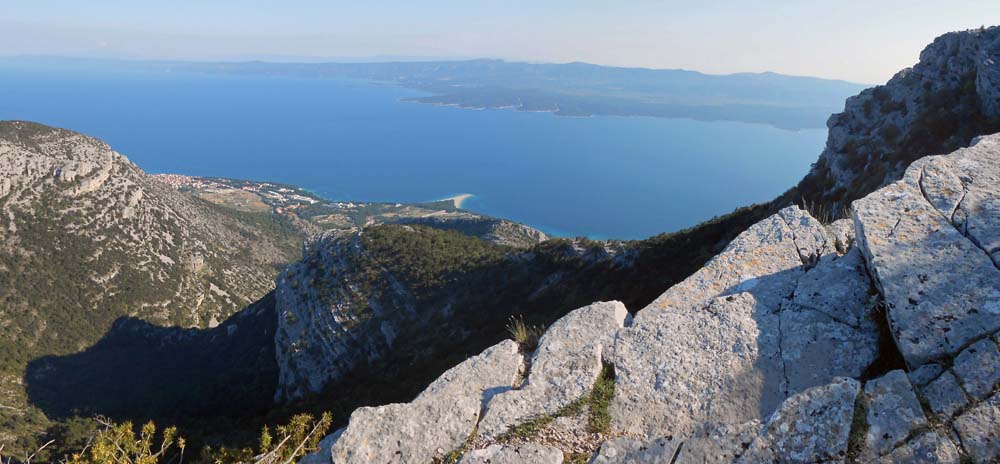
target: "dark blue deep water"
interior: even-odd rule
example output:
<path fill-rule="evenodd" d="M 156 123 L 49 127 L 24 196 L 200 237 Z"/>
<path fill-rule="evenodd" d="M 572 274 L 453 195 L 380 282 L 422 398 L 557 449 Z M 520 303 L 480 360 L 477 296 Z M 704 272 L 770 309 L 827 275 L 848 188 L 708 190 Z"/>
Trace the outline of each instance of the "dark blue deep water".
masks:
<path fill-rule="evenodd" d="M 501 110 L 477 111 L 400 102 L 419 93 L 404 89 L 347 81 L 73 69 L 46 69 L 0 64 L 0 119 L 24 119 L 67 128 L 101 138 L 148 172 L 268 180 L 300 185 L 333 200 L 413 202 L 437 199 L 463 192 L 477 195 L 465 204 L 471 210 L 524 222 L 557 235 L 585 235 L 597 238 L 639 238 L 687 227 L 742 205 L 769 200 L 798 182 L 821 151 L 827 131 L 815 130 L 792 132 L 761 125 L 669 119 L 608 117 L 574 118 Z"/>

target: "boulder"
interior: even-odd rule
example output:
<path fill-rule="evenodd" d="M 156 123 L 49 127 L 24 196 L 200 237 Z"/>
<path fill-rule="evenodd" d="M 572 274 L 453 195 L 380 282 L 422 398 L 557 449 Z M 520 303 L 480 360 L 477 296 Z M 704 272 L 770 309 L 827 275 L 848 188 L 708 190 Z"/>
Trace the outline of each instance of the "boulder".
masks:
<path fill-rule="evenodd" d="M 863 389 L 868 402 L 867 413 L 868 430 L 865 436 L 865 450 L 870 460 L 890 453 L 917 429 L 927 424 L 923 411 L 906 375 L 902 370 L 895 370 L 867 383 Z"/>
<path fill-rule="evenodd" d="M 470 451 L 464 454 L 458 464 L 563 464 L 563 453 L 557 448 L 534 443 L 526 443 L 517 445 L 499 445 L 495 444 L 483 449 Z"/>
<path fill-rule="evenodd" d="M 855 403 L 861 384 L 854 379 L 840 378 L 830 384 L 812 388 L 787 399 L 767 421 L 760 433 L 737 462 L 746 463 L 809 463 L 833 461 L 841 461 L 845 459 Z"/>
<path fill-rule="evenodd" d="M 832 250 L 828 249 L 828 239 L 825 228 L 807 212 L 797 207 L 792 206 L 782 209 L 778 214 L 786 223 L 791 231 L 801 261 L 805 264 L 815 262 L 822 255 Z"/>
<path fill-rule="evenodd" d="M 619 302 L 599 302 L 573 311 L 557 321 L 545 332 L 533 357 L 526 383 L 522 388 L 498 394 L 489 402 L 478 428 L 479 436 L 493 438 L 504 433 L 510 428 L 535 417 L 554 414 L 567 405 L 589 394 L 602 371 L 602 355 L 606 346 L 610 345 L 618 329 L 622 328 L 629 315 L 624 305 Z"/>
<path fill-rule="evenodd" d="M 462 446 L 472 433 L 479 419 L 484 400 L 494 394 L 511 388 L 522 362 L 517 343 L 507 340 L 445 372 L 410 403 L 360 408 L 352 412 L 348 426 L 332 446 L 332 461 L 338 464 L 378 462 L 383 463 L 426 463 Z"/>

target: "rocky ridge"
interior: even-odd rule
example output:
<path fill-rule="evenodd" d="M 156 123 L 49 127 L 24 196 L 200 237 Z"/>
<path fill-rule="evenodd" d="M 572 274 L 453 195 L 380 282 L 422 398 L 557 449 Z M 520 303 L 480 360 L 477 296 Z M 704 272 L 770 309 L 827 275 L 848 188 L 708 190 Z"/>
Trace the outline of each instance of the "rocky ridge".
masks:
<path fill-rule="evenodd" d="M 595 243 L 585 246 L 577 239 L 528 248 L 500 245 L 469 229 L 454 230 L 455 221 L 432 228 L 414 223 L 377 226 L 361 230 L 329 231 L 310 239 L 304 247 L 302 260 L 286 268 L 276 280 L 276 305 L 280 316 L 275 343 L 280 375 L 276 401 L 288 401 L 319 393 L 328 385 L 346 380 L 355 369 L 382 370 L 385 364 L 405 354 L 407 363 L 450 354 L 484 327 L 503 327 L 518 306 L 532 308 L 563 297 L 562 287 L 604 270 L 629 266 L 629 250 Z"/>
<path fill-rule="evenodd" d="M 986 463 L 1000 458 L 1000 275 L 993 258 L 1000 211 L 994 175 L 1000 174 L 1000 136 L 980 137 L 969 147 L 944 156 L 926 157 L 911 165 L 903 178 L 853 203 L 853 218 L 824 226 L 800 209 L 791 206 L 747 229 L 700 270 L 639 311 L 631 323 L 620 317 L 620 303 L 597 303 L 569 313 L 546 332 L 522 383 L 510 376 L 510 361 L 486 361 L 492 352 L 512 349 L 506 341 L 448 372 L 460 372 L 474 367 L 503 377 L 501 384 L 477 387 L 456 396 L 436 397 L 430 387 L 413 402 L 357 410 L 340 436 L 351 435 L 352 442 L 333 439 L 332 450 L 355 449 L 350 443 L 375 443 L 383 434 L 431 421 L 444 430 L 460 423 L 469 440 L 401 437 L 389 448 L 400 451 L 384 457 L 383 462 L 424 462 L 464 453 L 463 462 L 559 462 L 577 451 L 527 435 L 511 442 L 494 423 L 524 423 L 559 408 L 538 406 L 531 398 L 569 402 L 587 395 L 578 386 L 602 360 L 613 364 L 615 389 L 609 407 L 611 422 L 590 462 L 958 462 L 961 458 Z M 316 462 L 365 462 L 341 452 L 312 455 Z M 470 400 L 480 407 L 473 416 L 458 409 Z M 607 346 L 608 328 L 621 324 Z M 878 343 L 883 329 L 888 332 L 889 344 Z M 454 375 L 445 375 L 438 382 L 456 382 Z M 399 416 L 398 409 L 415 412 L 416 416 Z M 500 440 L 475 440 L 477 434 Z M 491 422 L 490 417 L 514 418 Z M 905 363 L 892 363 L 894 354 Z"/>
<path fill-rule="evenodd" d="M 2 214 L 2 251 L 13 260 L 16 256 L 28 260 L 50 252 L 52 246 L 62 253 L 63 266 L 72 266 L 77 258 L 84 274 L 82 283 L 99 289 L 92 306 L 122 307 L 123 294 L 136 291 L 133 287 L 147 287 L 148 295 L 139 295 L 127 312 L 158 322 L 170 322 L 192 326 L 213 325 L 268 292 L 275 265 L 288 258 L 294 240 L 261 229 L 259 225 L 236 216 L 229 216 L 185 195 L 170 191 L 101 141 L 68 131 L 25 122 L 4 122 L 0 124 L 0 210 Z M 10 273 L 19 269 L 5 260 L 3 270 Z M 245 236 L 256 238 L 254 253 L 249 253 L 249 241 Z"/>
<path fill-rule="evenodd" d="M 27 363 L 44 355 L 75 353 L 97 342 L 120 317 L 132 316 L 160 325 L 208 327 L 220 324 L 222 320 L 270 292 L 279 265 L 292 260 L 301 236 L 270 216 L 247 215 L 223 209 L 165 187 L 101 141 L 77 133 L 28 122 L 0 121 L 0 283 L 0 399 L 1 443 L 13 443 L 22 424 L 45 424 L 45 420 L 28 402 L 22 380 Z"/>
<path fill-rule="evenodd" d="M 826 205 L 831 213 L 837 214 L 851 202 L 899 178 L 910 162 L 925 156 L 948 153 L 967 144 L 976 135 L 1000 132 L 1000 26 L 950 33 L 937 38 L 921 52 L 919 62 L 911 68 L 902 70 L 883 86 L 876 86 L 848 99 L 843 112 L 831 116 L 827 123 L 829 133 L 825 149 L 811 171 L 799 185 L 796 194 L 803 196 L 787 199 Z"/>

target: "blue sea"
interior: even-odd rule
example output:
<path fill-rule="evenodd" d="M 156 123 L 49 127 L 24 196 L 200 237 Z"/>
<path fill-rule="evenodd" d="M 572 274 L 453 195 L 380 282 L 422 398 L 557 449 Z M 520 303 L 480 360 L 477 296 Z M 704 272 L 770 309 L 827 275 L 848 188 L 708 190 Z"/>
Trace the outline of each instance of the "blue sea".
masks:
<path fill-rule="evenodd" d="M 470 110 L 402 102 L 422 93 L 402 88 L 351 81 L 26 66 L 0 63 L 0 119 L 30 120 L 79 131 L 102 139 L 148 172 L 267 180 L 299 185 L 332 200 L 410 202 L 434 200 L 461 193 L 475 194 L 465 205 L 470 210 L 523 222 L 556 235 L 633 239 L 681 229 L 747 204 L 769 200 L 796 184 L 819 155 L 826 137 L 826 130 L 787 131 L 763 125 L 638 117 L 573 118 L 505 110 Z"/>

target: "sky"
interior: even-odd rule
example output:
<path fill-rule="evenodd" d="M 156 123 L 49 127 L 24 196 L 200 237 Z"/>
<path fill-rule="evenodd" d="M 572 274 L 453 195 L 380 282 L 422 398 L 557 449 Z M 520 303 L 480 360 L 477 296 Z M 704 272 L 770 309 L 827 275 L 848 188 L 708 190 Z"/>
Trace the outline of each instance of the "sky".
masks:
<path fill-rule="evenodd" d="M 922 48 L 944 32 L 1000 23 L 1000 0 L 825 0 L 770 1 L 578 0 L 373 0 L 351 1 L 293 0 L 273 1 L 251 0 L 0 0 L 0 56 L 30 54 L 99 57 L 211 60 L 265 59 L 275 61 L 496 58 L 538 62 L 582 61 L 615 66 L 685 69 L 717 74 L 766 71 L 840 79 L 869 84 L 885 83 L 896 71 L 915 63 Z"/>

